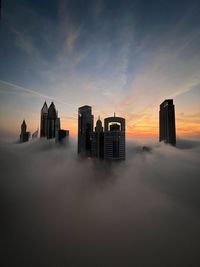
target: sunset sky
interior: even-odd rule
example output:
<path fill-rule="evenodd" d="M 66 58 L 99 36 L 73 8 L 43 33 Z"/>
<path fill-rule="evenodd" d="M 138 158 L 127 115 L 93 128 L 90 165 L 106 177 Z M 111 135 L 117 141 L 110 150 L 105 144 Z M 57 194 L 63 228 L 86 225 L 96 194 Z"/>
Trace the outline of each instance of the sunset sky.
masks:
<path fill-rule="evenodd" d="M 45 0 L 41 1 L 33 0 L 2 0 L 3 7 L 0 26 L 0 132 L 19 134 L 21 122 L 25 119 L 28 126 L 28 130 L 32 132 L 36 130 L 40 123 L 40 111 L 45 100 L 49 104 L 54 101 L 60 118 L 62 128 L 69 129 L 72 136 L 77 134 L 77 113 L 78 107 L 86 104 L 92 106 L 95 122 L 99 114 L 102 120 L 115 112 L 119 116 L 126 118 L 126 129 L 128 137 L 158 137 L 158 119 L 159 105 L 165 98 L 173 98 L 176 110 L 176 125 L 178 137 L 200 137 L 200 0 L 195 0 L 129 0 L 63 0 L 53 1 Z"/>

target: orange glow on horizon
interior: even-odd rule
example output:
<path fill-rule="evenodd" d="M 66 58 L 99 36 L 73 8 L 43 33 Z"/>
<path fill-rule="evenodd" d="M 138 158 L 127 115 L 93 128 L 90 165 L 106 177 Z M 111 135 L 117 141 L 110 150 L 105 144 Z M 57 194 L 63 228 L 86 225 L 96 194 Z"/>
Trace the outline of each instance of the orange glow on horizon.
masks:
<path fill-rule="evenodd" d="M 147 120 L 142 120 L 138 122 L 135 126 L 133 121 L 127 121 L 126 126 L 126 134 L 127 138 L 159 138 L 159 126 L 156 119 L 151 119 Z M 176 135 L 182 137 L 180 136 L 187 137 L 196 137 L 200 136 L 200 126 L 199 122 L 189 121 L 182 121 L 177 118 L 176 123 Z M 2 119 L 1 125 L 6 125 L 3 127 L 1 127 L 1 130 L 6 133 L 7 132 L 19 135 L 22 121 L 23 117 L 21 120 L 17 120 L 13 117 L 8 121 Z M 61 128 L 64 129 L 69 130 L 70 136 L 77 137 L 78 130 L 77 125 L 77 120 L 73 119 L 66 119 L 68 120 L 61 119 Z M 27 124 L 27 130 L 31 132 L 31 133 L 35 132 L 39 128 L 40 130 L 40 122 L 38 117 L 32 116 L 26 116 L 25 120 Z"/>

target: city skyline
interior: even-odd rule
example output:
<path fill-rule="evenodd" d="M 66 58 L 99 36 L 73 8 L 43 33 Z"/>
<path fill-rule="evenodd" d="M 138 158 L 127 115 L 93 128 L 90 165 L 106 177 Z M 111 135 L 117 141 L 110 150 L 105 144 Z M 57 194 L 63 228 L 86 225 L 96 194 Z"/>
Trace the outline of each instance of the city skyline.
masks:
<path fill-rule="evenodd" d="M 154 134 L 147 134 L 146 136 L 146 132 L 141 130 L 140 135 L 139 135 L 136 133 L 131 134 L 131 133 L 126 131 L 126 136 L 129 138 L 135 137 L 146 138 L 158 138 L 159 140 L 159 127 L 160 129 L 159 122 L 159 108 L 157 108 L 158 110 L 157 120 L 158 120 L 156 124 L 155 123 L 156 133 Z M 42 115 L 38 116 L 38 121 L 36 118 L 37 123 L 35 123 L 36 127 L 35 126 L 33 127 L 29 126 L 29 128 L 32 130 L 29 132 L 33 132 L 38 130 L 36 129 L 40 129 L 41 132 L 41 116 Z M 73 125 L 75 126 L 73 129 L 77 130 L 76 131 L 76 132 L 72 130 L 72 133 L 71 136 L 73 137 L 77 137 L 78 139 L 78 119 L 73 118 Z M 62 120 L 63 121 L 59 122 L 59 125 L 68 125 L 66 126 L 70 129 L 72 129 L 72 127 L 73 126 L 69 124 L 69 122 L 66 124 L 65 120 L 70 117 L 66 116 L 64 117 L 62 116 L 61 116 Z M 94 114 L 94 121 L 98 121 L 98 119 L 102 116 Z M 17 130 L 15 133 L 16 137 L 18 135 L 19 131 L 19 125 L 17 125 Z M 28 121 L 24 116 L 22 120 L 27 120 L 29 125 L 31 125 L 32 121 L 30 120 Z M 185 135 L 187 137 L 197 137 L 198 139 L 198 135 L 190 135 L 192 136 Z M 178 132 L 177 137 L 184 137 L 184 135 L 182 135 Z M 45 101 L 42 108 L 44 108 L 46 104 L 46 99 Z M 18 121 L 20 121 L 19 117 L 16 121 L 18 124 Z M 53 101 L 50 103 L 54 105 L 54 101 Z M 29 118 L 30 118 L 30 114 L 26 116 Z M 176 132 L 177 134 L 177 129 L 178 127 L 176 125 Z M 117 112 L 114 112 L 114 118 L 116 113 Z M 144 127 L 148 125 L 148 122 L 147 125 L 143 125 Z M 4 132 L 4 128 L 2 132 L 3 134 Z M 163 101 L 167 101 L 167 99 L 166 99 Z M 126 128 L 128 128 L 127 126 L 126 124 Z M 8 132 L 9 134 L 12 132 Z M 176 123 L 177 125 L 177 120 Z"/>
<path fill-rule="evenodd" d="M 115 111 L 113 116 L 104 118 L 104 128 L 101 120 L 99 115 L 96 121 L 96 127 L 95 122 L 94 116 L 92 113 L 92 107 L 88 105 L 85 105 L 78 108 L 78 112 L 77 127 L 78 131 L 77 135 L 78 141 L 78 153 L 88 156 L 101 157 L 100 154 L 104 153 L 105 147 L 100 153 L 100 146 L 104 146 L 105 133 L 111 133 L 112 131 L 123 132 L 124 139 L 126 136 L 126 129 L 125 118 L 120 117 L 116 116 Z M 159 117 L 159 142 L 164 142 L 176 146 L 176 123 L 175 106 L 173 103 L 173 99 L 166 99 L 160 104 Z M 61 124 L 60 118 L 58 116 L 58 111 L 55 106 L 53 100 L 48 108 L 46 101 L 45 101 L 41 109 L 40 114 L 40 129 L 39 126 L 33 134 L 34 138 L 38 137 L 39 129 L 40 131 L 39 137 L 42 138 L 44 137 L 48 139 L 58 139 L 58 132 L 59 130 L 63 131 L 60 126 Z M 26 125 L 24 130 L 20 131 L 26 133 Z M 26 123 L 24 118 L 22 125 Z M 69 130 L 67 130 L 67 135 L 69 135 Z M 103 133 L 103 135 L 100 139 L 100 137 Z M 20 137 L 21 140 L 21 134 Z"/>
<path fill-rule="evenodd" d="M 2 133 L 8 133 L 19 134 L 19 124 L 25 118 L 31 132 L 35 131 L 39 127 L 40 119 L 38 112 L 45 100 L 54 102 L 60 112 L 59 116 L 62 122 L 62 128 L 69 129 L 71 136 L 77 136 L 77 108 L 86 103 L 94 107 L 95 121 L 99 115 L 103 119 L 116 111 L 117 115 L 126 119 L 126 131 L 127 137 L 159 137 L 159 105 L 163 99 L 173 98 L 176 104 L 176 125 L 177 137 L 200 137 L 200 110 L 199 103 L 200 91 L 199 10 L 199 1 L 181 1 L 166 2 L 160 1 L 128 1 L 101 1 L 88 1 L 85 5 L 80 1 L 45 1 L 38 3 L 31 1 L 4 1 L 1 22 L 0 33 L 2 37 L 0 56 L 2 63 L 0 69 L 0 102 L 1 110 L 0 125 Z"/>
<path fill-rule="evenodd" d="M 0 153 L 1 171 L 0 186 L 2 198 L 2 266 L 41 267 L 99 267 L 193 267 L 200 266 L 199 252 L 200 226 L 200 163 L 200 0 L 6 0 L 0 0 Z"/>

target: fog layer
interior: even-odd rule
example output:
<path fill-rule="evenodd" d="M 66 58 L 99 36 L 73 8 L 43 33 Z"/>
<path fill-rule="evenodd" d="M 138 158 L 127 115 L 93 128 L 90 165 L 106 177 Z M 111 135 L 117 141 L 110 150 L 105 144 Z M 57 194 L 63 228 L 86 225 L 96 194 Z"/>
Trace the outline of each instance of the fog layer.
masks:
<path fill-rule="evenodd" d="M 3 227 L 1 237 L 4 266 L 129 266 L 200 266 L 199 252 L 200 228 L 200 169 L 199 165 L 200 147 L 199 142 L 180 141 L 177 148 L 161 144 L 150 144 L 151 149 L 142 150 L 141 144 L 130 142 L 127 146 L 127 159 L 123 162 L 108 163 L 91 159 L 79 159 L 76 154 L 76 146 L 73 142 L 67 147 L 60 147 L 46 140 L 38 140 L 23 144 L 1 143 L 0 148 L 1 175 L 0 182 Z"/>

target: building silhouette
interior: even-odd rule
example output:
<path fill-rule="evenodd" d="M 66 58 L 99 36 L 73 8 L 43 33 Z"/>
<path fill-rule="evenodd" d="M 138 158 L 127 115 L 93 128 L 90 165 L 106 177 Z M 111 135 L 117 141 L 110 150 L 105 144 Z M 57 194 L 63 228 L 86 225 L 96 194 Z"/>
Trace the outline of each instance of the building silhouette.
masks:
<path fill-rule="evenodd" d="M 67 130 L 59 129 L 61 128 L 60 123 L 60 118 L 58 117 L 58 113 L 53 102 L 52 101 L 48 109 L 48 107 L 46 101 L 45 102 L 41 110 L 41 114 L 40 133 L 40 137 L 47 137 L 47 139 L 50 139 L 55 138 L 55 142 L 63 143 L 68 141 L 67 139 L 69 138 L 69 131 Z"/>
<path fill-rule="evenodd" d="M 114 113 L 114 117 L 109 117 L 104 119 L 104 158 L 107 160 L 124 160 L 125 158 L 125 119 L 120 117 L 116 117 Z"/>
<path fill-rule="evenodd" d="M 92 157 L 103 158 L 104 156 L 104 134 L 101 119 L 100 121 L 100 117 L 99 117 L 96 123 L 95 131 L 90 133 L 91 141 L 91 155 Z"/>
<path fill-rule="evenodd" d="M 48 111 L 48 107 L 46 101 L 45 102 L 41 110 L 41 116 L 40 131 L 40 137 L 47 137 L 47 125 Z"/>
<path fill-rule="evenodd" d="M 58 141 L 59 132 L 60 128 L 60 118 L 57 117 L 55 121 L 55 137 Z"/>
<path fill-rule="evenodd" d="M 24 119 L 21 125 L 21 131 L 20 138 L 20 142 L 25 142 L 29 141 L 30 132 L 25 131 L 27 130 L 27 126 L 25 121 Z"/>
<path fill-rule="evenodd" d="M 56 140 L 55 139 L 56 143 L 63 144 L 68 144 L 69 140 L 69 130 L 66 130 L 60 129 L 57 131 Z"/>
<path fill-rule="evenodd" d="M 87 156 L 91 156 L 91 142 L 90 135 L 92 131 L 93 133 L 93 120 L 92 109 L 90 106 L 86 105 L 81 107 L 78 109 L 78 153 Z"/>
<path fill-rule="evenodd" d="M 48 109 L 47 124 L 47 139 L 51 139 L 56 137 L 56 134 L 57 132 L 60 128 L 60 119 L 58 117 L 56 109 L 54 103 L 52 102 Z"/>
<path fill-rule="evenodd" d="M 174 146 L 176 145 L 176 138 L 175 119 L 175 108 L 173 103 L 173 99 L 166 99 L 165 101 L 160 104 L 159 119 L 159 140 L 160 142 L 163 141 L 166 143 L 168 143 Z"/>

